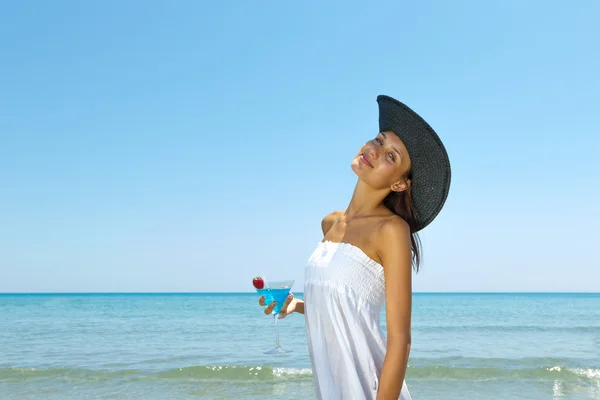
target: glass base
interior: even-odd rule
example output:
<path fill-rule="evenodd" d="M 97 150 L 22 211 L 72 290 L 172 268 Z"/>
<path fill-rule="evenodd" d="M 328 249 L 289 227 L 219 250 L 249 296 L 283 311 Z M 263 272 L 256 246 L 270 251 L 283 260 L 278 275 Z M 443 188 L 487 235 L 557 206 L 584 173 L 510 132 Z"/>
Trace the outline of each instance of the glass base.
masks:
<path fill-rule="evenodd" d="M 284 350 L 281 346 L 277 346 L 268 351 L 264 352 L 264 354 L 284 354 L 293 352 L 293 350 L 285 349 Z"/>

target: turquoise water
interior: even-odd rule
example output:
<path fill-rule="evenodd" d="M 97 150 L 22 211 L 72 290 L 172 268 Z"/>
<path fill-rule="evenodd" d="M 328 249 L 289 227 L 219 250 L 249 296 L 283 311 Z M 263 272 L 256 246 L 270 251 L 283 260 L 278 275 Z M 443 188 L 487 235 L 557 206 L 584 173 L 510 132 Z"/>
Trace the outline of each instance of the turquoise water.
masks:
<path fill-rule="evenodd" d="M 289 288 L 283 289 L 278 289 L 264 288 L 266 289 L 257 290 L 257 292 L 260 296 L 265 295 L 265 304 L 269 304 L 275 301 L 277 302 L 273 309 L 274 313 L 276 314 L 280 313 L 281 307 L 285 302 L 290 290 Z"/>
<path fill-rule="evenodd" d="M 256 293 L 242 294 L 101 294 L 79 295 L 0 295 L 0 398 L 5 399 L 247 399 L 307 399 L 314 398 L 302 315 L 293 315 L 278 322 L 282 345 L 295 351 L 278 357 L 262 353 L 273 344 L 273 319 L 262 312 Z M 600 294 L 415 294 L 413 310 L 413 345 L 406 379 L 414 399 L 600 399 Z"/>

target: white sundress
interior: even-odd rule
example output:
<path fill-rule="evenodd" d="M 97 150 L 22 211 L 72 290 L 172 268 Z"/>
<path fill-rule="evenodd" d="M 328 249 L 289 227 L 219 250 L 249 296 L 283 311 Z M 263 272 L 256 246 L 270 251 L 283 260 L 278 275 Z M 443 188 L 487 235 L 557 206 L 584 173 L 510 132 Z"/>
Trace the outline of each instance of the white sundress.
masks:
<path fill-rule="evenodd" d="M 308 261 L 305 271 L 304 293 L 306 332 L 313 373 L 313 380 L 317 398 L 324 400 L 369 400 L 376 399 L 380 374 L 386 351 L 386 340 L 380 327 L 380 313 L 385 300 L 385 284 L 382 266 L 370 258 L 358 247 L 348 243 L 326 241 L 320 242 Z M 404 381 L 399 399 L 404 400 L 411 400 L 411 396 Z"/>

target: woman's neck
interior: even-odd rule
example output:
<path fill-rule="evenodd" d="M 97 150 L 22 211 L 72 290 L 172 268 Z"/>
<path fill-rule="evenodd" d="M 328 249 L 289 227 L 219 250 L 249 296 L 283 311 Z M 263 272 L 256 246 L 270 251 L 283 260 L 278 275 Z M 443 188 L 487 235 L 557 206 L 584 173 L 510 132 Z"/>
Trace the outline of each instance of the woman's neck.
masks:
<path fill-rule="evenodd" d="M 350 201 L 345 213 L 347 220 L 348 220 L 358 217 L 362 217 L 380 214 L 385 208 L 383 201 L 389 193 L 389 190 L 375 190 L 359 179 L 356 185 Z"/>

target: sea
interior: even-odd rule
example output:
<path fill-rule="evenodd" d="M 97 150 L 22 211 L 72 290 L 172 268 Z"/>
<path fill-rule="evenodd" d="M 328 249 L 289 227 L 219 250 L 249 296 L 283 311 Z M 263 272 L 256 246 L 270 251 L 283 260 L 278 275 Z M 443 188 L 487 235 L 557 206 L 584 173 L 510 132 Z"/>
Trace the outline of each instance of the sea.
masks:
<path fill-rule="evenodd" d="M 0 400 L 51 399 L 269 399 L 302 400 L 315 398 L 303 316 L 296 313 L 278 321 L 281 345 L 292 352 L 280 355 L 265 354 L 275 343 L 274 319 L 264 314 L 255 293 L 162 293 L 116 294 L 0 294 Z M 412 344 L 406 382 L 414 400 L 558 399 L 600 399 L 600 294 L 548 293 L 414 293 L 413 300 Z M 382 327 L 385 333 L 385 314 L 382 310 Z"/>

